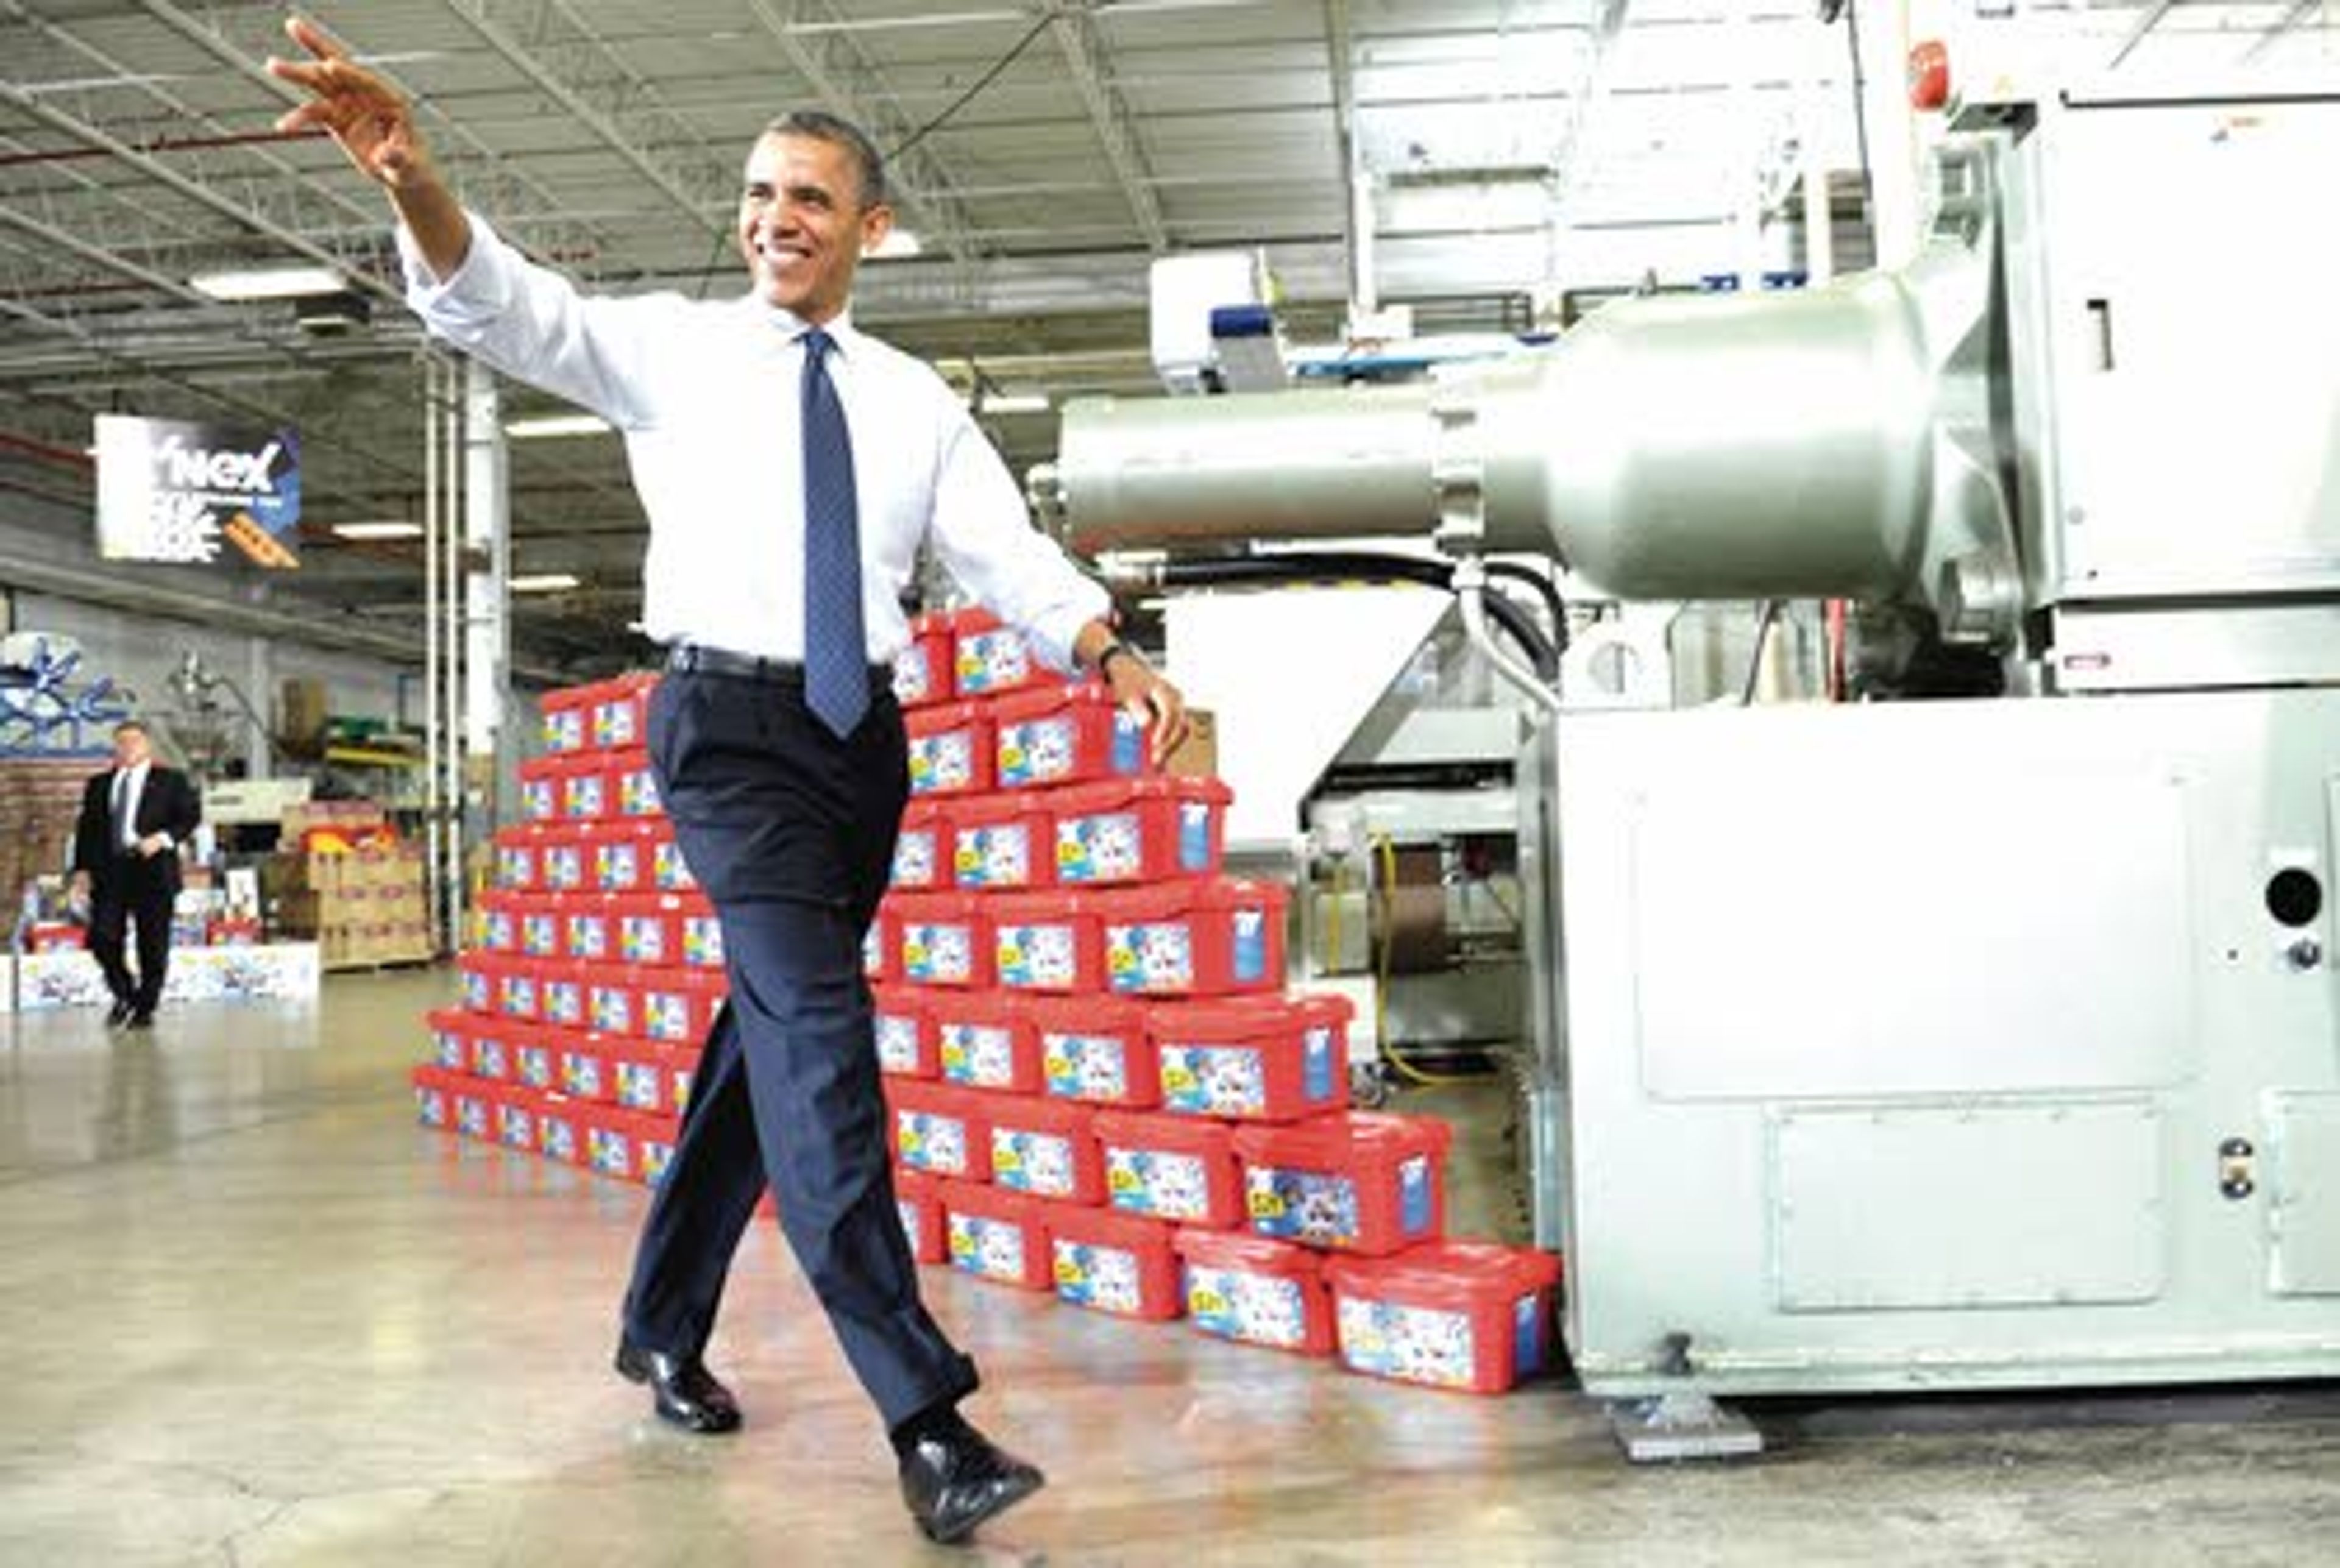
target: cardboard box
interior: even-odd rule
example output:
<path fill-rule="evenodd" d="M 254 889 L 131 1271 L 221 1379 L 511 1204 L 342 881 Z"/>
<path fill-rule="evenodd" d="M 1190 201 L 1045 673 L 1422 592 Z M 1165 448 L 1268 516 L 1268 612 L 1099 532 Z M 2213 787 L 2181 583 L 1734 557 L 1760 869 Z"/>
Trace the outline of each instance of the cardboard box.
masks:
<path fill-rule="evenodd" d="M 1188 709 L 1189 732 L 1186 738 L 1165 759 L 1165 770 L 1174 776 L 1212 779 L 1218 778 L 1218 764 L 1215 716 L 1210 710 Z"/>

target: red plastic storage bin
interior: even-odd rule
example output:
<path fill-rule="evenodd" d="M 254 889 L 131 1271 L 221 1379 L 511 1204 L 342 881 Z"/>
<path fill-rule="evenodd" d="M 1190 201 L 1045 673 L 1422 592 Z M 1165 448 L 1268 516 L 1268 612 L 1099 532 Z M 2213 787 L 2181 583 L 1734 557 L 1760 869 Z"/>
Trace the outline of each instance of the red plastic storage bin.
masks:
<path fill-rule="evenodd" d="M 888 902 L 882 902 L 862 938 L 863 976 L 872 983 L 897 984 L 903 980 L 901 944 L 898 918 Z"/>
<path fill-rule="evenodd" d="M 590 888 L 591 873 L 590 829 L 574 823 L 548 826 L 539 839 L 540 891 L 573 892 Z"/>
<path fill-rule="evenodd" d="M 581 1029 L 589 1024 L 587 995 L 590 967 L 576 960 L 558 960 L 540 966 L 538 1021 L 548 1027 Z"/>
<path fill-rule="evenodd" d="M 562 765 L 575 751 L 560 751 L 522 761 L 518 768 L 521 814 L 527 822 L 548 823 L 560 820 Z"/>
<path fill-rule="evenodd" d="M 452 1129 L 462 1136 L 484 1141 L 493 1140 L 494 1133 L 494 1107 L 498 1100 L 498 1087 L 474 1078 L 463 1078 L 455 1081 L 449 1090 Z"/>
<path fill-rule="evenodd" d="M 434 1065 L 421 1065 L 411 1069 L 410 1076 L 419 1125 L 440 1131 L 453 1131 L 453 1101 L 459 1080 L 457 1075 Z"/>
<path fill-rule="evenodd" d="M 991 709 L 995 729 L 995 781 L 1004 790 L 1071 785 L 1140 776 L 1147 770 L 1146 732 L 1144 723 L 1114 700 L 1102 680 L 1045 686 L 1000 699 Z"/>
<path fill-rule="evenodd" d="M 1562 1275 L 1561 1259 L 1550 1253 L 1480 1241 L 1450 1241 L 1423 1245 L 1386 1259 L 1337 1257 L 1327 1262 L 1341 1359 L 1350 1369 L 1371 1375 L 1483 1394 L 1500 1394 L 1553 1363 L 1553 1295 Z"/>
<path fill-rule="evenodd" d="M 1384 1255 L 1443 1236 L 1444 1159 L 1452 1139 L 1452 1127 L 1440 1118 L 1353 1112 L 1286 1126 L 1246 1126 L 1234 1131 L 1235 1150 L 1244 1163 L 1246 1207 L 1255 1234 L 1366 1255 Z"/>
<path fill-rule="evenodd" d="M 665 1062 L 668 1113 L 679 1117 L 684 1114 L 689 1106 L 702 1050 L 699 1047 L 670 1046 L 668 1050 Z"/>
<path fill-rule="evenodd" d="M 663 804 L 655 774 L 646 750 L 636 749 L 612 752 L 610 763 L 608 815 L 623 819 L 635 820 L 664 818 Z"/>
<path fill-rule="evenodd" d="M 1033 997 L 1026 1004 L 1039 1046 L 1046 1093 L 1054 1097 L 1141 1110 L 1159 1103 L 1159 1072 L 1147 1027 L 1145 1004 L 1105 997 Z"/>
<path fill-rule="evenodd" d="M 635 1141 L 635 1179 L 651 1189 L 660 1186 L 673 1159 L 679 1131 L 678 1117 L 670 1114 L 639 1112 L 632 1113 Z"/>
<path fill-rule="evenodd" d="M 1040 682 L 1062 678 L 1042 662 L 1022 632 L 1006 626 L 987 611 L 970 609 L 952 615 L 954 690 L 960 699 L 995 697 Z"/>
<path fill-rule="evenodd" d="M 525 906 L 523 895 L 508 891 L 490 891 L 479 898 L 479 944 L 481 950 L 509 954 L 520 951 L 520 914 Z"/>
<path fill-rule="evenodd" d="M 1093 1125 L 1101 1147 L 1109 1202 L 1115 1209 L 1213 1229 L 1234 1229 L 1244 1223 L 1242 1179 L 1235 1158 L 1233 1129 L 1215 1123 L 1137 1112 L 1099 1111 Z"/>
<path fill-rule="evenodd" d="M 946 987 L 984 988 L 992 985 L 994 955 L 986 905 L 974 895 L 960 893 L 898 894 L 887 901 L 894 920 L 901 979 L 908 983 Z"/>
<path fill-rule="evenodd" d="M 660 821 L 629 820 L 600 825 L 590 838 L 590 886 L 599 892 L 636 893 L 657 890 L 658 849 L 661 843 L 670 840 L 671 829 Z"/>
<path fill-rule="evenodd" d="M 655 1115 L 673 1115 L 670 1062 L 681 1048 L 643 1039 L 608 1039 L 604 1047 L 610 1073 L 611 1100 L 626 1109 Z"/>
<path fill-rule="evenodd" d="M 645 746 L 648 733 L 647 713 L 649 700 L 659 679 L 655 673 L 636 670 L 588 687 L 589 741 L 596 749 L 622 750 Z"/>
<path fill-rule="evenodd" d="M 540 729 L 544 750 L 550 754 L 577 753 L 595 745 L 591 736 L 591 708 L 599 684 L 561 689 L 548 692 L 540 700 Z"/>
<path fill-rule="evenodd" d="M 1334 1350 L 1335 1329 L 1322 1258 L 1302 1247 L 1252 1236 L 1181 1229 L 1172 1244 L 1184 1261 L 1183 1289 L 1186 1315 L 1196 1328 L 1221 1337 L 1312 1355 L 1330 1355 Z"/>
<path fill-rule="evenodd" d="M 644 1037 L 664 1043 L 696 1047 L 703 1042 L 728 992 L 728 981 L 720 971 L 669 968 L 643 971 L 638 992 L 642 1016 L 640 1033 Z"/>
<path fill-rule="evenodd" d="M 725 964 L 725 952 L 719 918 L 709 900 L 698 894 L 672 895 L 681 899 L 681 958 L 686 967 L 721 972 Z"/>
<path fill-rule="evenodd" d="M 884 1091 L 893 1125 L 897 1159 L 901 1166 L 980 1183 L 989 1179 L 988 1098 L 957 1087 L 897 1077 L 886 1079 Z"/>
<path fill-rule="evenodd" d="M 1286 890 L 1278 884 L 1215 877 L 1206 880 L 1105 891 L 1094 896 L 1103 927 L 1105 968 L 1109 987 L 1115 992 L 1164 998 L 1203 997 L 1277 989 L 1284 979 Z"/>
<path fill-rule="evenodd" d="M 544 963 L 525 958 L 491 958 L 490 961 L 495 964 L 495 1013 L 501 1017 L 535 1022 L 540 1013 Z"/>
<path fill-rule="evenodd" d="M 615 1097 L 614 1048 L 621 1043 L 613 1037 L 591 1032 L 565 1031 L 559 1038 L 556 1050 L 559 1076 L 559 1092 L 575 1100 L 598 1104 L 610 1103 Z"/>
<path fill-rule="evenodd" d="M 494 1139 L 504 1146 L 532 1155 L 537 1152 L 540 1142 L 538 1124 L 538 1097 L 534 1091 L 515 1085 L 505 1087 L 493 1107 Z"/>
<path fill-rule="evenodd" d="M 464 1069 L 471 1078 L 501 1084 L 510 1080 L 511 1075 L 510 1035 L 514 1020 L 497 1018 L 479 1020 L 466 1034 L 467 1057 Z"/>
<path fill-rule="evenodd" d="M 996 978 L 1002 987 L 1036 993 L 1094 993 L 1106 989 L 1102 921 L 1092 896 L 1062 889 L 998 896 L 986 901 L 992 919 Z"/>
<path fill-rule="evenodd" d="M 495 1009 L 496 967 L 513 960 L 514 955 L 469 951 L 458 955 L 457 965 L 464 1010 L 476 1015 L 491 1015 Z"/>
<path fill-rule="evenodd" d="M 682 964 L 684 901 L 682 894 L 652 892 L 613 896 L 616 934 L 611 956 L 624 963 L 656 968 Z"/>
<path fill-rule="evenodd" d="M 540 1097 L 538 1121 L 540 1153 L 546 1158 L 571 1165 L 581 1163 L 583 1149 L 583 1124 L 579 1102 L 563 1095 L 550 1093 Z"/>
<path fill-rule="evenodd" d="M 638 1180 L 640 1125 L 635 1116 L 611 1106 L 597 1105 L 584 1110 L 580 1116 L 585 1131 L 585 1165 L 598 1174 L 626 1181 Z"/>
<path fill-rule="evenodd" d="M 1170 1112 L 1264 1122 L 1288 1122 L 1344 1108 L 1347 1097 L 1347 1029 L 1353 1007 L 1343 997 L 1257 996 L 1212 1002 L 1155 1005 L 1147 1021 L 1157 1056 L 1162 1108 Z"/>
<path fill-rule="evenodd" d="M 896 1194 L 897 1207 L 915 1261 L 924 1264 L 941 1264 L 948 1259 L 943 1208 L 937 1188 L 937 1178 L 921 1171 L 896 1167 L 891 1174 Z"/>
<path fill-rule="evenodd" d="M 1056 874 L 1059 885 L 1113 885 L 1147 883 L 1216 873 L 1222 862 L 1225 811 L 1233 796 L 1226 786 L 1215 779 L 1159 776 L 1077 786 L 1053 792 L 1049 799 L 1056 816 Z"/>
<path fill-rule="evenodd" d="M 508 1049 L 511 1079 L 521 1086 L 539 1091 L 553 1090 L 559 1087 L 559 1048 L 566 1030 L 544 1025 L 526 1025 L 514 1022 L 501 1026 Z"/>
<path fill-rule="evenodd" d="M 466 1073 L 469 1069 L 469 1041 L 471 1029 L 478 1020 L 468 1011 L 457 1007 L 433 1010 L 425 1017 L 431 1041 L 431 1064 L 441 1070 L 451 1073 Z"/>
<path fill-rule="evenodd" d="M 880 984 L 872 987 L 874 1031 L 880 1071 L 911 1078 L 933 1079 L 939 1072 L 935 1027 L 927 999 L 930 994 L 907 987 Z"/>
<path fill-rule="evenodd" d="M 558 789 L 557 816 L 565 822 L 590 823 L 618 816 L 613 758 L 607 752 L 589 751 L 553 759 L 550 770 Z"/>
<path fill-rule="evenodd" d="M 914 796 L 959 796 L 987 793 L 991 791 L 993 755 L 989 719 L 979 705 L 970 701 L 913 710 L 903 717 L 907 739 L 910 789 Z"/>
<path fill-rule="evenodd" d="M 653 841 L 652 885 L 661 891 L 682 891 L 698 889 L 699 884 L 669 828 Z"/>
<path fill-rule="evenodd" d="M 540 892 L 517 896 L 512 908 L 516 929 L 513 946 L 510 950 L 529 959 L 547 960 L 560 957 L 564 951 L 563 926 L 561 895 Z"/>
<path fill-rule="evenodd" d="M 500 829 L 493 837 L 497 888 L 510 892 L 527 891 L 542 886 L 539 857 L 547 829 L 538 823 L 527 822 Z"/>
<path fill-rule="evenodd" d="M 928 613 L 914 617 L 909 623 L 911 641 L 895 660 L 891 684 L 898 704 L 907 710 L 950 700 L 954 695 L 954 637 L 948 614 Z"/>
<path fill-rule="evenodd" d="M 977 797 L 952 802 L 946 816 L 951 830 L 953 881 L 959 888 L 986 891 L 1017 891 L 1053 885 L 1053 817 L 1042 796 L 1012 794 Z"/>
<path fill-rule="evenodd" d="M 618 928 L 621 896 L 589 891 L 560 896 L 561 953 L 573 961 L 599 964 L 612 961 L 619 958 Z"/>
<path fill-rule="evenodd" d="M 946 1219 L 947 1259 L 954 1267 L 982 1279 L 1036 1291 L 1053 1290 L 1053 1263 L 1042 1206 L 1025 1195 L 946 1178 L 936 1184 Z"/>
<path fill-rule="evenodd" d="M 1027 1015 L 1016 998 L 996 992 L 960 992 L 937 989 L 929 992 L 927 1009 L 934 1037 L 939 1076 L 948 1082 L 970 1087 L 1019 1094 L 1037 1094 L 1043 1083 L 1037 1039 Z"/>
<path fill-rule="evenodd" d="M 1118 1315 L 1154 1321 L 1172 1320 L 1183 1314 L 1179 1264 L 1172 1244 L 1175 1228 L 1164 1222 L 1095 1209 L 1057 1206 L 1046 1210 L 1056 1295 L 1064 1302 Z"/>
<path fill-rule="evenodd" d="M 891 866 L 889 887 L 910 891 L 943 889 L 951 885 L 950 856 L 952 848 L 949 825 L 943 814 L 943 802 L 929 799 L 911 799 L 903 812 Z"/>
<path fill-rule="evenodd" d="M 605 967 L 593 971 L 587 979 L 587 1026 L 597 1032 L 620 1037 L 636 1037 L 641 1035 L 642 1013 L 640 997 L 640 971 L 631 967 Z"/>
<path fill-rule="evenodd" d="M 1096 1112 L 1085 1107 L 1062 1101 L 1021 1097 L 998 1102 L 990 1112 L 992 1181 L 994 1186 L 1077 1206 L 1093 1206 L 1105 1203 L 1106 1192 L 1102 1159 L 1093 1124 Z"/>

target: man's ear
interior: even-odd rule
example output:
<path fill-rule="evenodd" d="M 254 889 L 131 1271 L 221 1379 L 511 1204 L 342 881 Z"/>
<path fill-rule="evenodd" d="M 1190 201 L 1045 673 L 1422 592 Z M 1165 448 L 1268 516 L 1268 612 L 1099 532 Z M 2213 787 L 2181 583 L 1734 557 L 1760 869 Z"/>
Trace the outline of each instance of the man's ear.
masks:
<path fill-rule="evenodd" d="M 888 204 L 880 203 L 868 210 L 862 216 L 860 254 L 866 259 L 884 243 L 894 224 L 894 212 Z"/>

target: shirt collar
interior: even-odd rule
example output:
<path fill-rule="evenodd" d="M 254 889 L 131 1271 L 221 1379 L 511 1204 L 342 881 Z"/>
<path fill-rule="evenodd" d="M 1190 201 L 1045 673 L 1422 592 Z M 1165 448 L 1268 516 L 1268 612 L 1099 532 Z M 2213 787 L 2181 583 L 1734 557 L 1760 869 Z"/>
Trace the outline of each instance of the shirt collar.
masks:
<path fill-rule="evenodd" d="M 798 342 L 812 328 L 811 324 L 797 314 L 780 307 L 766 304 L 752 293 L 744 297 L 751 308 L 755 310 L 791 343 Z M 822 325 L 838 350 L 849 352 L 860 336 L 853 323 L 850 305 Z"/>

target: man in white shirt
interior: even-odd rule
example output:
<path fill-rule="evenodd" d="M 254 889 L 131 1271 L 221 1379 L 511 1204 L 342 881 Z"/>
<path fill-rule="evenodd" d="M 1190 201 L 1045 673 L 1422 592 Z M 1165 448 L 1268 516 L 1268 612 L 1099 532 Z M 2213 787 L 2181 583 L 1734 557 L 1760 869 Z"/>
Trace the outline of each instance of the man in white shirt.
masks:
<path fill-rule="evenodd" d="M 90 902 L 90 945 L 114 999 L 108 1024 L 139 1029 L 150 1027 L 166 982 L 173 909 L 182 881 L 177 849 L 201 822 L 201 800 L 191 779 L 154 759 L 150 736 L 142 723 L 128 719 L 114 730 L 114 766 L 88 779 L 75 829 L 73 868 L 74 892 Z M 126 942 L 134 926 L 138 962 L 134 975 L 125 961 Z"/>
<path fill-rule="evenodd" d="M 860 131 L 829 115 L 803 112 L 775 121 L 749 151 L 737 225 L 751 292 L 734 302 L 591 298 L 524 259 L 460 203 L 437 174 L 403 99 L 299 18 L 287 30 L 312 60 L 269 66 L 312 95 L 279 129 L 326 128 L 397 209 L 411 303 L 431 331 L 499 369 L 594 410 L 623 432 L 652 534 L 645 568 L 645 627 L 671 651 L 650 711 L 650 754 L 684 854 L 722 917 L 731 996 L 707 1043 L 676 1152 L 646 1224 L 620 1337 L 619 1370 L 652 1386 L 659 1414 L 697 1432 L 735 1428 L 739 1409 L 701 1362 L 732 1252 L 768 1180 L 791 1245 L 896 1446 L 905 1502 L 929 1538 L 955 1542 L 1043 1484 L 1039 1471 L 991 1445 L 956 1410 L 977 1377 L 925 1310 L 895 1205 L 860 940 L 883 891 L 907 784 L 903 726 L 884 672 L 908 637 L 899 603 L 921 542 L 1059 668 L 1093 670 L 1152 723 L 1157 759 L 1184 736 L 1181 696 L 1113 634 L 1107 597 L 1031 526 L 1015 481 L 931 369 L 856 330 L 847 307 L 857 263 L 890 228 L 881 160 Z"/>

